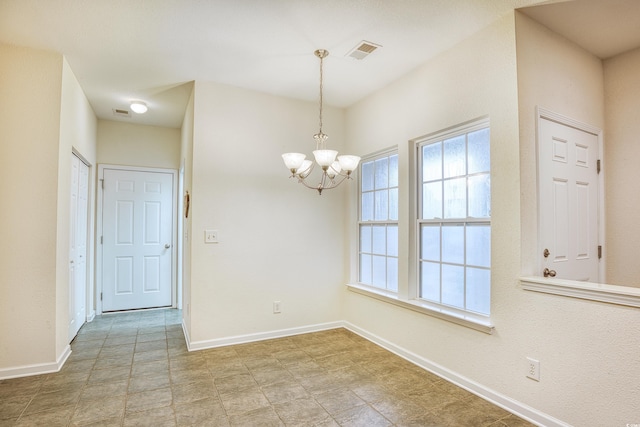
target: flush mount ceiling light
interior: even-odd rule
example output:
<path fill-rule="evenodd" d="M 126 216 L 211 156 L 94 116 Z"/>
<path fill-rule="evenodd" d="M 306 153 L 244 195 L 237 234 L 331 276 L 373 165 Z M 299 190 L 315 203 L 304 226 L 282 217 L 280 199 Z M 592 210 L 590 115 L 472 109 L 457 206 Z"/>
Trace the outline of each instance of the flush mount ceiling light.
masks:
<path fill-rule="evenodd" d="M 345 155 L 337 156 L 338 151 L 326 149 L 326 141 L 328 136 L 322 132 L 323 118 L 323 59 L 328 56 L 329 52 L 323 49 L 318 49 L 314 53 L 320 60 L 320 85 L 319 108 L 319 132 L 313 136 L 316 143 L 316 148 L 313 152 L 315 163 L 310 160 L 306 160 L 306 155 L 299 153 L 286 153 L 282 155 L 285 165 L 291 172 L 291 177 L 297 178 L 298 182 L 311 189 L 317 190 L 320 196 L 323 190 L 335 188 L 345 180 L 351 178 L 351 174 L 357 167 L 361 158 L 353 155 Z M 307 179 L 315 167 L 316 163 L 322 170 L 318 184 L 308 184 Z"/>
<path fill-rule="evenodd" d="M 130 105 L 131 110 L 135 112 L 135 113 L 142 114 L 147 112 L 148 108 L 145 102 L 141 101 L 132 101 Z"/>

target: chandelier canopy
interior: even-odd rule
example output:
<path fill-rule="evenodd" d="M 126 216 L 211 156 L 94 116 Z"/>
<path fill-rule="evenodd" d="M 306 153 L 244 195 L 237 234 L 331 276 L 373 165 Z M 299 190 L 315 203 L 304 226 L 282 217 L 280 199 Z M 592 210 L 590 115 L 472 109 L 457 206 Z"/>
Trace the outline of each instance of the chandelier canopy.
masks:
<path fill-rule="evenodd" d="M 290 170 L 291 174 L 290 178 L 294 177 L 307 188 L 317 190 L 320 196 L 323 190 L 335 188 L 346 179 L 351 179 L 351 174 L 357 167 L 360 161 L 360 157 L 352 155 L 342 155 L 338 156 L 338 151 L 327 149 L 326 145 L 327 135 L 322 132 L 323 118 L 323 59 L 328 56 L 329 52 L 323 49 L 318 49 L 314 53 L 320 60 L 320 85 L 319 108 L 319 130 L 317 134 L 313 135 L 317 148 L 313 152 L 315 163 L 310 160 L 306 159 L 306 155 L 301 153 L 286 153 L 282 155 L 286 167 Z M 321 175 L 317 184 L 310 184 L 308 181 L 311 173 L 317 164 L 322 170 Z"/>

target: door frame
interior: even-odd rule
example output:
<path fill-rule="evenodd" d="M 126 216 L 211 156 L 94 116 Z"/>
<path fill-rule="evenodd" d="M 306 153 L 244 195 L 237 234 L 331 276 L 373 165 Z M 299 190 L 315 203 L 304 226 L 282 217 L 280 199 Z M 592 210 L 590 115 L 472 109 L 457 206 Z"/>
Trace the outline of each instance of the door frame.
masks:
<path fill-rule="evenodd" d="M 540 131 L 541 121 L 544 119 L 588 133 L 595 135 L 597 137 L 598 149 L 598 154 L 601 165 L 600 173 L 598 173 L 598 243 L 603 246 L 603 255 L 599 262 L 598 276 L 599 283 L 605 283 L 606 259 L 605 254 L 607 249 L 604 247 L 605 237 L 605 200 L 604 196 L 605 182 L 604 178 L 605 172 L 605 164 L 603 145 L 603 131 L 599 128 L 579 121 L 539 106 L 536 106 L 536 146 L 537 206 L 537 228 L 536 233 L 537 247 L 536 262 L 537 270 L 536 275 L 542 275 L 542 271 L 544 267 L 543 260 L 543 244 L 540 235 L 541 226 L 540 222 L 541 218 L 541 194 L 540 153 L 541 148 L 540 135 Z"/>
<path fill-rule="evenodd" d="M 102 299 L 103 285 L 102 281 L 103 261 L 102 239 L 103 231 L 103 197 L 104 169 L 111 169 L 138 172 L 145 172 L 166 173 L 171 174 L 173 179 L 172 191 L 173 195 L 172 200 L 172 210 L 173 216 L 171 238 L 171 265 L 172 269 L 171 278 L 171 307 L 176 309 L 177 299 L 177 224 L 178 219 L 177 212 L 177 203 L 178 175 L 175 169 L 145 167 L 105 164 L 99 164 L 97 178 L 96 240 L 96 311 L 98 315 L 102 314 Z"/>

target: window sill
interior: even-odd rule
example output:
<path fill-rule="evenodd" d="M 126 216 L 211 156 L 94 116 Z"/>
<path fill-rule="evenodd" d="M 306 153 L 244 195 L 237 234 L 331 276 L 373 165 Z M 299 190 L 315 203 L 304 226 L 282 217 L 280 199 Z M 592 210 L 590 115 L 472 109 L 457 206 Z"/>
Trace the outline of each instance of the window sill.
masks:
<path fill-rule="evenodd" d="M 640 307 L 640 288 L 633 288 L 624 286 L 605 284 L 585 282 L 533 276 L 519 278 L 522 288 L 526 290 L 583 299 L 592 300 L 601 302 L 634 307 Z"/>
<path fill-rule="evenodd" d="M 356 284 L 347 284 L 348 289 L 353 292 L 363 295 L 388 303 L 447 321 L 492 335 L 495 327 L 488 321 L 484 321 L 481 319 L 470 316 L 462 316 L 456 313 L 450 312 L 443 308 L 437 309 L 422 303 L 416 300 L 402 300 L 395 294 Z"/>

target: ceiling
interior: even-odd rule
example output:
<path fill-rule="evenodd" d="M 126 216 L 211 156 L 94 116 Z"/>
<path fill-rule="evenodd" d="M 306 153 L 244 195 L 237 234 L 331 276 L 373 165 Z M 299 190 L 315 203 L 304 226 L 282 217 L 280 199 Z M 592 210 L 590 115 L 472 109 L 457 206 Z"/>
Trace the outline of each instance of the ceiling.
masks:
<path fill-rule="evenodd" d="M 303 100 L 318 100 L 318 60 L 312 53 L 319 48 L 329 49 L 330 55 L 325 61 L 324 98 L 326 104 L 341 107 L 349 106 L 485 27 L 512 9 L 548 2 L 539 0 L 127 0 L 0 0 L 0 42 L 55 51 L 64 54 L 98 117 L 107 120 L 124 120 L 139 124 L 180 128 L 193 81 L 212 81 Z M 527 9 L 526 13 L 556 31 L 587 25 L 590 31 L 578 30 L 565 35 L 602 57 L 640 45 L 637 22 L 630 22 L 640 15 L 640 0 L 575 0 Z M 135 99 L 147 101 L 149 113 L 128 118 L 115 117 L 113 109 L 129 109 L 129 102 Z M 363 60 L 350 59 L 347 54 L 363 40 L 383 46 Z M 614 32 L 618 35 L 602 37 L 603 32 Z"/>
<path fill-rule="evenodd" d="M 609 58 L 630 50 L 640 47 L 640 0 L 575 0 L 535 6 L 522 9 L 524 13 L 559 34 L 574 42 L 601 59 Z"/>

